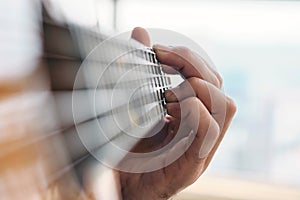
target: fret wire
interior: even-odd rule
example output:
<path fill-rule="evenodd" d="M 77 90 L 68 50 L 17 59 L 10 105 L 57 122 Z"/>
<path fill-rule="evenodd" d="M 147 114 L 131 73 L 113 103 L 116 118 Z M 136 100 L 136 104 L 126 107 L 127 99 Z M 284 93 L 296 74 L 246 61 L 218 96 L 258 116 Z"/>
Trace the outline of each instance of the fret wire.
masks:
<path fill-rule="evenodd" d="M 147 55 L 149 58 L 151 63 L 153 63 L 152 56 L 154 54 L 147 53 Z M 153 77 L 154 82 L 155 86 L 156 89 L 158 86 L 159 86 L 157 82 L 155 77 Z M 150 66 L 152 70 L 154 73 L 155 74 L 157 74 L 155 70 L 156 67 L 152 65 Z M 158 90 L 156 90 L 156 96 L 160 101 L 161 98 L 159 96 Z M 159 106 L 159 112 L 162 112 L 161 106 Z"/>
<path fill-rule="evenodd" d="M 151 48 L 148 47 L 144 48 L 146 47 L 139 48 L 141 47 L 135 48 L 137 47 L 133 47 L 133 51 L 140 52 L 142 53 L 136 55 L 140 56 L 140 58 L 144 58 L 144 55 L 142 55 L 146 53 L 155 54 Z"/>
<path fill-rule="evenodd" d="M 145 52 L 145 53 L 147 60 L 151 62 L 152 64 L 153 62 L 151 61 L 151 57 L 149 53 L 147 52 Z M 152 77 L 152 82 L 155 82 L 153 84 L 156 88 L 157 86 L 157 84 L 155 78 Z M 153 66 L 150 66 L 150 68 L 153 74 L 156 74 Z M 156 90 L 156 95 L 155 96 L 156 98 L 154 99 L 159 99 L 158 93 Z M 161 112 L 161 108 L 159 108 L 159 112 Z"/>
<path fill-rule="evenodd" d="M 157 81 L 155 77 L 153 77 L 154 83 L 156 87 L 160 85 L 158 84 Z M 148 52 L 147 55 L 148 56 L 151 63 L 153 63 L 152 57 Z M 151 66 L 152 70 L 154 73 L 155 74 L 157 74 L 155 70 L 155 67 L 153 66 Z M 158 90 L 156 90 L 157 98 L 160 99 L 161 99 L 159 96 Z M 159 107 L 160 113 L 162 111 L 161 108 L 162 107 Z"/>
<path fill-rule="evenodd" d="M 165 116 L 167 114 L 166 107 L 167 102 L 166 101 L 165 97 L 164 95 L 163 100 L 164 100 L 163 105 L 165 109 Z M 164 83 L 164 85 L 168 85 L 166 82 L 165 76 L 163 76 L 162 79 L 162 80 Z M 160 65 L 160 70 L 163 75 L 165 73 L 162 71 L 162 68 Z M 166 88 L 165 87 L 163 92 L 165 93 L 166 89 L 170 89 L 168 88 L 170 87 L 166 87 Z"/>
<path fill-rule="evenodd" d="M 156 80 L 159 86 L 161 86 L 161 84 L 158 77 L 155 77 Z M 162 99 L 162 96 L 160 91 L 162 90 L 160 89 L 158 90 L 159 94 L 159 99 Z M 155 73 L 158 74 L 157 67 L 154 67 Z M 154 55 L 151 55 L 152 60 L 154 63 Z M 163 112 L 163 109 L 160 103 L 160 108 Z"/>
<path fill-rule="evenodd" d="M 156 56 L 154 56 L 154 59 L 155 63 L 158 63 L 159 67 L 158 66 L 161 75 L 164 75 L 160 77 L 163 83 L 163 85 L 168 85 L 166 81 L 166 74 L 163 72 L 162 67 L 159 63 L 157 59 L 156 60 Z M 162 97 L 164 101 L 163 102 L 163 107 L 165 112 L 165 116 L 167 114 L 166 107 L 166 100 L 164 96 L 162 93 L 163 96 L 164 97 Z M 167 88 L 163 88 L 163 93 L 167 90 L 166 89 L 170 88 L 168 86 Z"/>
<path fill-rule="evenodd" d="M 160 94 L 160 99 L 164 99 L 162 89 L 159 90 Z M 164 84 L 162 83 L 160 77 L 156 77 L 156 79 L 157 79 L 159 84 L 162 85 Z M 152 60 L 153 62 L 157 62 L 155 58 L 155 56 L 156 55 L 152 54 Z M 157 74 L 162 75 L 158 72 L 161 72 L 159 71 L 159 67 L 160 66 L 156 67 L 155 68 Z M 161 106 L 162 108 L 160 109 L 164 110 L 164 108 L 162 104 Z"/>
<path fill-rule="evenodd" d="M 160 74 L 164 75 L 160 77 L 163 83 L 163 85 L 169 85 L 166 83 L 165 74 L 162 69 L 162 67 L 160 64 L 159 68 Z M 164 96 L 163 97 L 164 102 L 163 100 L 163 105 L 165 112 L 165 116 L 167 114 L 166 107 L 166 100 Z M 168 87 L 164 88 L 163 89 L 163 94 L 166 90 L 166 89 L 170 88 Z M 156 59 L 155 57 L 156 62 L 158 62 Z"/>
<path fill-rule="evenodd" d="M 156 77 L 154 78 L 159 86 L 161 86 L 161 85 L 160 81 L 158 77 Z M 162 99 L 162 94 L 160 90 L 158 92 L 159 99 Z M 156 62 L 154 61 L 155 55 L 153 54 L 151 55 L 150 56 L 152 60 L 152 62 Z M 157 67 L 155 67 L 153 66 L 154 69 L 156 74 L 158 74 Z M 162 104 L 160 107 L 161 111 L 164 111 L 164 107 L 163 109 Z"/>
<path fill-rule="evenodd" d="M 151 84 L 148 84 L 148 87 L 149 91 L 153 91 L 152 90 L 154 87 L 152 79 L 150 80 L 151 82 Z M 156 101 L 155 94 L 155 92 L 151 92 L 152 95 L 151 96 L 152 101 Z M 151 73 L 151 68 L 148 64 L 147 67 L 148 74 L 149 72 L 151 75 L 152 71 Z M 144 57 L 144 59 L 148 60 L 147 59 L 146 53 L 143 53 Z M 159 111 L 156 106 L 156 110 L 157 114 Z"/>
<path fill-rule="evenodd" d="M 155 54 L 152 50 L 151 54 L 148 52 L 142 51 L 145 55 L 146 53 L 146 60 L 150 60 L 151 63 L 155 63 L 156 67 L 153 66 L 153 64 L 149 67 L 152 68 L 152 73 L 157 74 L 155 75 L 159 74 L 161 77 L 162 75 L 162 74 L 160 69 L 161 67 L 158 62 L 156 58 L 155 59 Z M 160 77 L 153 77 L 154 83 L 159 85 L 163 85 L 164 82 L 161 80 L 164 80 L 164 78 Z M 157 95 L 157 96 L 159 99 L 163 99 L 164 98 L 163 94 L 165 90 L 166 89 L 161 89 Z M 132 53 L 128 56 L 139 55 L 139 52 L 142 52 L 138 50 L 134 51 L 132 51 Z M 164 109 L 164 105 L 163 104 L 161 109 L 165 110 Z M 154 68 L 154 72 L 153 70 Z"/>
<path fill-rule="evenodd" d="M 167 76 L 165 72 L 164 73 L 162 68 L 161 66 L 161 70 L 164 75 L 165 73 L 165 76 L 163 78 L 166 85 L 170 85 L 169 84 L 167 80 L 167 77 L 171 77 L 172 76 Z"/>

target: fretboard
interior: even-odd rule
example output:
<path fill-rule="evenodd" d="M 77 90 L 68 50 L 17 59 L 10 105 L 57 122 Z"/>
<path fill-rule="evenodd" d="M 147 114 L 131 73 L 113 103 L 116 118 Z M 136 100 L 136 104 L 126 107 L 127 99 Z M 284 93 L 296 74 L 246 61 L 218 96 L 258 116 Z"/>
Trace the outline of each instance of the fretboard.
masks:
<path fill-rule="evenodd" d="M 126 154 L 111 154 L 112 143 L 125 151 L 129 151 L 142 138 L 152 136 L 151 130 L 166 116 L 166 103 L 164 97 L 164 91 L 170 87 L 170 78 L 165 74 L 152 49 L 132 40 L 125 41 L 117 38 L 109 39 L 101 34 L 96 30 L 89 29 L 70 24 L 58 24 L 46 17 L 43 22 L 44 35 L 44 58 L 48 67 L 49 74 L 61 129 L 59 130 L 65 138 L 67 148 L 71 155 L 73 165 L 80 165 L 92 155 L 103 159 L 107 156 L 114 157 L 115 164 L 121 160 Z"/>

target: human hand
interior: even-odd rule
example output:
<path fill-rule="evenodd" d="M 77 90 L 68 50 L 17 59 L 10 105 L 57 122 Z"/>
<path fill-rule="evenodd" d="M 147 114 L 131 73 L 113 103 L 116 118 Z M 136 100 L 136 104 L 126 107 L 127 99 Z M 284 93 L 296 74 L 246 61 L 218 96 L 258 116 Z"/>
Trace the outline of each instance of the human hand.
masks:
<path fill-rule="evenodd" d="M 169 143 L 176 135 L 181 134 L 185 137 L 192 140 L 190 144 L 176 161 L 162 168 L 152 172 L 142 173 L 135 173 L 119 172 L 123 199 L 167 199 L 177 193 L 197 180 L 202 173 L 206 170 L 223 138 L 236 111 L 236 107 L 233 101 L 221 91 L 222 83 L 222 79 L 220 75 L 199 56 L 196 53 L 185 47 L 168 47 L 160 45 L 154 45 L 153 47 L 157 57 L 166 72 L 172 73 L 177 70 L 181 75 L 185 77 L 185 81 L 179 86 L 171 90 L 165 91 L 165 97 L 167 101 L 167 111 L 170 116 L 167 116 L 167 122 L 161 131 L 155 137 L 143 139 L 134 149 L 135 152 L 150 152 L 162 147 Z M 143 28 L 135 28 L 132 33 L 132 38 L 142 43 L 147 46 L 150 46 L 150 39 L 148 33 Z"/>

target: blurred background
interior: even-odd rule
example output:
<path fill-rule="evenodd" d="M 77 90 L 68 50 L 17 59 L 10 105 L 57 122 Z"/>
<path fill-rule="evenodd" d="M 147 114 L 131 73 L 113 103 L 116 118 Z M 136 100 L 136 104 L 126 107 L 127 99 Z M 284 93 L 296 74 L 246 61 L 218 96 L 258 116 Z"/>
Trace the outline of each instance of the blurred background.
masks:
<path fill-rule="evenodd" d="M 199 199 L 234 199 L 253 200 L 300 199 L 300 130 L 299 126 L 300 120 L 300 1 L 256 0 L 225 1 L 207 0 L 96 0 L 81 1 L 77 0 L 52 0 L 68 20 L 87 26 L 98 26 L 103 33 L 112 34 L 128 31 L 137 26 L 148 28 L 160 28 L 169 29 L 183 34 L 197 42 L 208 54 L 224 79 L 224 89 L 237 103 L 238 111 L 227 134 L 207 172 L 193 185 L 178 195 L 176 199 L 186 200 Z"/>
<path fill-rule="evenodd" d="M 71 10 L 68 14 L 69 18 L 84 23 L 97 23 L 106 33 L 115 30 L 119 32 L 128 31 L 137 26 L 169 29 L 183 34 L 197 42 L 208 54 L 215 64 L 224 79 L 224 90 L 237 101 L 238 111 L 232 124 L 222 144 L 207 173 L 193 186 L 178 197 L 178 199 L 198 199 L 197 195 L 215 198 L 226 199 L 300 199 L 300 130 L 298 126 L 300 121 L 300 25 L 300 1 L 254 0 L 227 1 L 171 0 L 96 0 L 97 10 L 89 17 L 72 15 Z M 188 194 L 196 194 L 195 198 Z M 89 5 L 93 7 L 93 2 Z"/>

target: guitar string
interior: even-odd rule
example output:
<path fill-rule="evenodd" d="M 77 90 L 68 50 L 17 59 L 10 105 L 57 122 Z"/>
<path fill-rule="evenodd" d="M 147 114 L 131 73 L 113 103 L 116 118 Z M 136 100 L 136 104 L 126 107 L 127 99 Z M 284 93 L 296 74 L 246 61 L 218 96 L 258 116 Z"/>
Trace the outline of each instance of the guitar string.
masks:
<path fill-rule="evenodd" d="M 112 142 L 116 139 L 125 134 L 123 133 L 129 130 L 127 129 L 129 128 L 125 128 L 125 130 L 122 130 L 117 134 L 113 137 L 109 139 L 109 141 L 103 144 L 96 147 L 88 152 L 84 155 L 71 161 L 71 163 L 70 163 L 61 169 L 55 172 L 51 175 L 51 180 L 49 184 L 50 185 L 54 182 L 56 181 L 66 173 L 73 169 L 76 165 L 78 165 L 86 159 L 92 156 L 91 152 L 95 152 L 94 153 L 100 149 L 101 149 L 106 145 L 111 142 Z M 145 113 L 148 114 L 148 113 L 149 112 Z M 164 113 L 159 113 L 162 114 Z M 94 120 L 96 120 L 95 118 Z"/>
<path fill-rule="evenodd" d="M 53 89 L 53 91 L 67 91 L 65 92 L 80 91 L 88 90 L 90 91 L 100 89 L 115 89 L 116 85 L 115 83 L 108 83 L 104 84 L 98 85 L 97 86 L 83 87 L 82 84 L 79 84 L 71 88 L 70 87 L 60 88 Z M 138 78 L 133 80 L 121 81 L 117 86 L 117 88 L 122 89 L 127 89 L 125 88 L 132 89 L 136 87 L 137 86 L 133 84 L 136 83 L 141 80 L 148 81 L 146 80 L 151 80 L 154 78 L 162 78 L 165 76 L 161 75 L 156 75 L 158 76 L 154 76 L 142 79 L 138 79 Z M 167 78 L 172 78 L 172 75 L 168 76 L 165 77 Z M 95 85 L 96 84 L 89 84 L 91 85 Z M 109 79 L 109 77 L 105 78 L 108 79 Z M 169 85 L 168 85 L 169 87 L 171 86 Z"/>
<path fill-rule="evenodd" d="M 74 169 L 75 166 L 78 165 L 84 161 L 91 156 L 90 152 L 86 153 L 88 154 L 82 156 L 82 157 L 75 159 L 77 160 L 72 160 L 72 162 L 68 165 L 57 172 L 51 177 L 53 177 L 52 180 L 54 182 L 64 175 L 66 173 L 73 169 Z M 119 133 L 112 138 L 109 139 L 109 141 L 112 141 L 121 136 L 124 132 L 125 131 L 120 131 L 120 133 Z M 99 146 L 95 149 L 92 151 L 96 151 L 104 147 L 108 142 L 105 143 Z M 154 87 L 158 89 L 164 88 L 168 88 L 170 86 L 166 86 L 164 87 Z M 162 117 L 166 114 L 163 112 L 161 112 Z M 93 118 L 92 120 L 94 120 L 100 117 L 101 118 L 99 115 L 97 118 Z M 161 103 L 164 100 L 160 100 Z M 155 106 L 156 108 L 158 107 L 156 106 Z M 142 96 L 143 98 L 143 95 Z"/>
<path fill-rule="evenodd" d="M 73 169 L 74 167 L 82 162 L 87 158 L 91 156 L 90 152 L 87 152 L 87 153 L 79 158 L 76 159 L 71 161 L 68 165 L 59 170 L 55 172 L 50 176 L 48 180 L 49 184 L 48 183 L 49 187 L 53 182 L 57 180 L 61 177 L 66 173 Z M 53 132 L 45 137 L 37 139 L 37 140 L 31 142 L 41 142 L 41 139 L 49 139 L 49 137 L 59 134 L 63 133 L 67 130 L 66 129 L 64 130 L 58 130 Z M 122 131 L 120 131 L 117 135 L 110 139 L 110 141 L 111 141 L 121 136 L 126 130 Z M 108 142 L 99 146 L 92 150 L 93 151 L 100 149 L 107 144 L 108 144 Z M 33 144 L 31 143 L 27 143 L 27 145 Z M 93 118 L 93 120 L 98 120 L 95 118 Z M 148 114 L 149 112 L 145 113 Z M 72 128 L 74 126 L 73 124 Z M 159 113 L 162 114 L 164 113 Z M 162 116 L 164 116 L 163 114 Z M 75 131 L 76 133 L 76 130 Z"/>
<path fill-rule="evenodd" d="M 78 122 L 77 121 L 77 125 L 83 123 L 87 122 L 96 118 L 99 118 L 104 117 L 108 115 L 112 112 L 114 112 L 118 110 L 119 109 L 127 108 L 128 104 L 127 103 L 116 107 L 117 108 L 113 108 L 107 111 L 100 113 L 95 116 L 91 118 L 89 118 L 85 120 Z M 164 101 L 162 100 L 155 100 L 157 101 L 148 102 L 145 105 L 152 103 L 159 103 Z M 136 101 L 140 100 L 141 99 L 137 99 Z M 151 95 L 152 95 L 152 93 L 148 94 Z"/>
<path fill-rule="evenodd" d="M 28 142 L 24 144 L 22 144 L 21 143 L 20 148 L 28 145 L 33 144 L 39 141 L 41 141 L 51 136 L 55 135 L 61 131 L 55 131 L 53 132 L 52 132 L 48 134 L 47 135 L 47 136 L 40 137 Z M 165 77 L 171 77 L 167 75 L 162 75 L 161 77 L 167 76 Z M 15 150 L 11 149 L 7 151 L 9 151 L 10 152 Z M 167 89 L 167 88 L 171 86 L 166 86 L 165 88 Z M 91 89 L 85 88 L 85 90 L 89 90 Z M 77 90 L 79 89 L 75 89 L 75 91 Z M 2 155 L 4 154 L 2 153 L 1 153 Z M 156 88 L 158 88 L 157 86 Z"/>
<path fill-rule="evenodd" d="M 44 136 L 39 137 L 34 139 L 33 140 L 26 143 L 20 144 L 19 148 L 20 147 L 21 148 L 25 146 L 30 145 L 35 143 L 40 142 L 48 138 L 49 137 L 53 136 L 60 133 L 60 132 L 64 132 L 69 129 L 76 125 L 74 124 L 70 126 L 62 129 L 60 130 L 56 130 Z M 99 115 L 95 117 L 97 118 L 101 118 L 101 116 L 106 116 L 108 112 L 104 114 L 97 114 Z M 91 120 L 95 118 L 89 118 L 88 120 L 80 122 L 79 124 L 90 121 Z M 157 88 L 151 88 L 155 90 L 160 89 L 165 87 L 155 87 Z M 6 153 L 2 151 L 0 154 L 0 156 L 3 155 L 4 155 L 9 152 L 6 152 Z M 128 105 L 126 104 L 122 104 L 124 105 L 120 105 L 119 110 L 121 107 L 125 107 Z M 154 102 L 147 101 L 146 100 L 145 103 L 149 104 Z M 7 150 L 10 152 L 14 151 L 14 149 L 9 149 L 11 150 Z M 136 101 L 140 100 L 140 97 L 136 99 Z M 149 96 L 150 96 L 154 95 L 150 93 Z M 146 99 L 149 99 L 148 96 L 146 96 Z M 170 86 L 166 86 L 165 88 L 168 88 Z M 156 91 L 152 91 L 153 94 Z M 143 98 L 142 96 L 141 98 Z M 17 150 L 16 148 L 15 150 Z"/>

